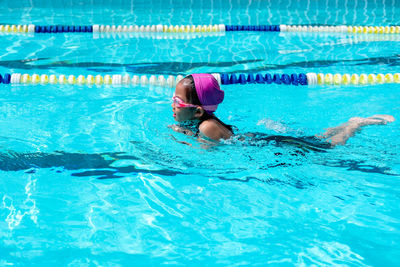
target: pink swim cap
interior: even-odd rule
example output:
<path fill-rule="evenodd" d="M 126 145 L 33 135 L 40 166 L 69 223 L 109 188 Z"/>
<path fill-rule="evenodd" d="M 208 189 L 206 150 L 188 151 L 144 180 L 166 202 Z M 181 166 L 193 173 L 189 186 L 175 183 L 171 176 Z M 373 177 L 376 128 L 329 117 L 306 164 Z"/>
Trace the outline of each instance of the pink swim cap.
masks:
<path fill-rule="evenodd" d="M 211 74 L 207 74 L 201 73 L 203 74 L 192 74 L 194 81 L 195 86 L 198 97 L 203 108 L 208 114 L 212 115 L 224 98 L 224 91 L 221 90 L 217 80 Z"/>

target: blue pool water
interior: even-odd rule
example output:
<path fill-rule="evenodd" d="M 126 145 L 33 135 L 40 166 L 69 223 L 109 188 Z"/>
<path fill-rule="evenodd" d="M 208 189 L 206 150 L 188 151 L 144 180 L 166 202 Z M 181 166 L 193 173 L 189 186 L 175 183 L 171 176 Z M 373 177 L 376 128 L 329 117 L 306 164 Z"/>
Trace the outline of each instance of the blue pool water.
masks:
<path fill-rule="evenodd" d="M 298 87 L 272 84 L 232 85 L 222 86 L 226 96 L 216 115 L 225 122 L 234 125 L 242 132 L 259 132 L 299 137 L 321 133 L 324 128 L 339 125 L 354 116 L 370 116 L 374 114 L 391 114 L 398 120 L 387 126 L 367 126 L 346 144 L 324 152 L 303 151 L 295 147 L 277 147 L 270 144 L 227 141 L 216 147 L 206 148 L 191 138 L 171 131 L 167 126 L 174 123 L 170 103 L 172 88 L 147 87 L 18 86 L 1 84 L 0 92 L 0 265 L 127 266 L 134 265 L 307 265 L 398 266 L 400 257 L 400 89 L 399 85 Z M 355 35 L 340 34 L 239 32 L 193 39 L 165 39 L 112 37 L 94 39 L 92 34 L 0 35 L 0 72 L 79 75 L 116 74 L 145 75 L 184 75 L 197 72 L 262 73 L 391 73 L 400 72 L 400 42 L 393 40 L 360 38 Z M 239 24 L 400 25 L 400 5 L 398 1 L 212 1 L 115 1 L 111 4 L 94 1 L 0 1 L 0 24 L 61 24 L 76 25 L 99 24 Z M 176 141 L 184 141 L 193 145 L 188 146 Z"/>

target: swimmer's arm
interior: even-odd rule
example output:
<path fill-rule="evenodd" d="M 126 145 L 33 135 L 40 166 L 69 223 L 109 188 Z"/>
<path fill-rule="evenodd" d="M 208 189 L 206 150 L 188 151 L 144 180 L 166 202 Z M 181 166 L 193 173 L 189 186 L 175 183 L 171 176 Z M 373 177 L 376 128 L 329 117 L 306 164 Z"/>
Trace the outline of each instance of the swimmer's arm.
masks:
<path fill-rule="evenodd" d="M 167 126 L 176 132 L 181 133 L 182 133 L 189 136 L 194 136 L 194 133 L 192 131 L 177 125 L 169 125 Z M 188 142 L 182 141 L 177 140 L 174 136 L 171 135 L 174 141 L 178 142 L 179 143 L 191 146 L 193 145 L 189 143 Z"/>
<path fill-rule="evenodd" d="M 201 134 L 200 133 L 200 137 L 197 138 L 198 141 L 202 143 L 203 143 L 202 148 L 206 149 L 216 145 L 218 143 L 213 140 L 206 140 L 209 139 Z M 183 133 L 190 136 L 194 136 L 194 133 L 190 130 L 184 128 L 177 125 L 168 125 L 168 127 L 179 133 Z M 184 141 L 181 141 L 177 139 L 172 135 L 171 136 L 175 142 L 187 145 L 191 146 L 193 145 L 189 143 Z"/>
<path fill-rule="evenodd" d="M 200 125 L 199 129 L 200 133 L 211 140 L 218 141 L 222 139 L 229 139 L 232 135 L 231 133 L 227 133 L 227 131 L 226 131 L 214 122 L 212 121 L 205 121 Z"/>

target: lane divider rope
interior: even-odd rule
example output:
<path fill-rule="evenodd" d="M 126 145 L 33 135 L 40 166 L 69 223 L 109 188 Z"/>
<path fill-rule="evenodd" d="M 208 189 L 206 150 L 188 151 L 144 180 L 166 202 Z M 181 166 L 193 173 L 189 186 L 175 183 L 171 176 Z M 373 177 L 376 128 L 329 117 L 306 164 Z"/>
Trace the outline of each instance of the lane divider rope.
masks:
<path fill-rule="evenodd" d="M 45 26 L 29 24 L 30 25 L 2 25 L 0 27 L 0 33 L 27 33 L 31 34 L 38 33 L 91 33 L 95 34 L 104 33 L 130 33 L 137 32 L 160 33 L 199 33 L 214 32 L 237 31 L 253 31 L 276 32 L 320 32 L 341 33 L 364 34 L 400 34 L 400 26 L 348 26 L 344 25 L 328 26 L 300 25 L 226 25 L 222 24 L 208 25 L 121 25 L 88 25 L 84 26 L 62 25 L 45 25 Z"/>
<path fill-rule="evenodd" d="M 221 85 L 238 84 L 261 84 L 302 85 L 308 85 L 312 86 L 319 85 L 364 85 L 400 83 L 400 73 L 374 74 L 347 74 L 316 73 L 272 74 L 268 73 L 264 74 L 259 73 L 253 74 L 243 74 L 213 73 L 213 75 Z M 150 85 L 168 87 L 174 87 L 185 76 L 179 75 L 175 76 L 153 75 L 149 76 L 143 75 L 131 75 L 127 74 L 123 75 L 118 74 L 112 75 L 86 75 L 88 76 L 80 75 L 76 76 L 72 75 L 47 75 L 12 73 L 14 74 L 7 73 L 0 76 L 0 84 L 10 84 L 14 85 L 18 84 L 33 85 L 44 84 L 75 85 L 85 85 L 90 86 L 94 85 L 99 86 L 104 85 L 143 86 Z"/>

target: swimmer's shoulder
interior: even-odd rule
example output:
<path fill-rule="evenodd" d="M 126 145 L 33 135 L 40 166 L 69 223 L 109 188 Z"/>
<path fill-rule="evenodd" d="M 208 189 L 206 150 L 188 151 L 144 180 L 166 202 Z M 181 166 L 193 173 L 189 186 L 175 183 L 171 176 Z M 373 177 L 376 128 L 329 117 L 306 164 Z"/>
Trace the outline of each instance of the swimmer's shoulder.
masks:
<path fill-rule="evenodd" d="M 199 128 L 200 133 L 205 136 L 213 140 L 217 141 L 221 139 L 229 139 L 233 134 L 231 131 L 215 119 L 208 119 L 200 123 Z"/>

